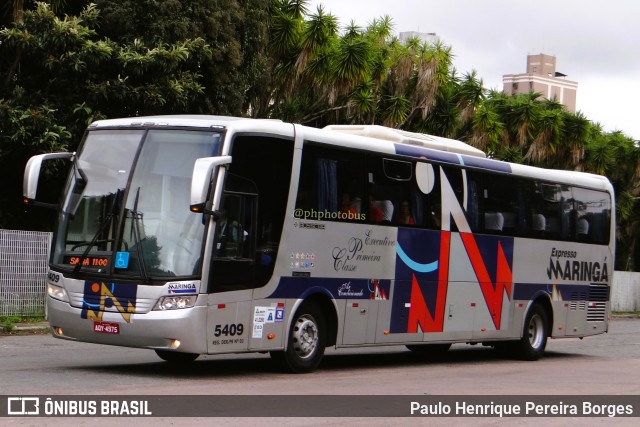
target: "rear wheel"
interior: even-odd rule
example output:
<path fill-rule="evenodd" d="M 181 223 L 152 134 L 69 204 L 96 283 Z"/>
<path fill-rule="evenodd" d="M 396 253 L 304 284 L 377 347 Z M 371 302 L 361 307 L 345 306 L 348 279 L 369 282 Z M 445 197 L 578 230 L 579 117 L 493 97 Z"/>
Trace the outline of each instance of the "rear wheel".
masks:
<path fill-rule="evenodd" d="M 516 357 L 524 360 L 528 360 L 532 361 L 540 358 L 545 351 L 548 335 L 548 319 L 546 311 L 541 304 L 536 303 L 531 308 L 527 314 L 523 329 L 523 335 L 521 339 L 513 344 L 513 349 Z"/>
<path fill-rule="evenodd" d="M 292 372 L 297 373 L 304 373 L 313 371 L 319 364 L 323 356 L 326 344 L 326 323 L 322 311 L 314 304 L 309 302 L 303 304 L 296 313 L 293 319 L 290 329 L 288 339 L 287 349 L 283 351 L 275 351 L 270 353 L 271 357 L 283 367 Z"/>
<path fill-rule="evenodd" d="M 162 359 L 168 362 L 173 363 L 185 363 L 192 362 L 200 355 L 193 353 L 186 353 L 164 350 L 155 350 L 156 354 Z"/>

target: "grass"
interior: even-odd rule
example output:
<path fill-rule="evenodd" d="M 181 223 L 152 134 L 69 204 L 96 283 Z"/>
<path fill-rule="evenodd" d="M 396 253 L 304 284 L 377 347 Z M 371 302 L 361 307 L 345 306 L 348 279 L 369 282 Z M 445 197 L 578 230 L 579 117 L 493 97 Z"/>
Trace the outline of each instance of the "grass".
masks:
<path fill-rule="evenodd" d="M 45 320 L 43 316 L 0 316 L 0 332 L 11 333 L 17 323 L 37 323 Z"/>
<path fill-rule="evenodd" d="M 632 312 L 612 312 L 612 315 L 616 316 L 631 317 L 640 317 L 640 311 L 634 311 Z"/>

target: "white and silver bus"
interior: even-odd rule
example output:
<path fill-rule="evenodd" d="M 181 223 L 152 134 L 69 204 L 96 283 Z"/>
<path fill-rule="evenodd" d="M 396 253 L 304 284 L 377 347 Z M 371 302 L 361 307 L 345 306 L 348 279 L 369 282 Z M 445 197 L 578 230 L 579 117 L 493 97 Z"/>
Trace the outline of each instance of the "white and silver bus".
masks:
<path fill-rule="evenodd" d="M 453 343 L 492 345 L 529 361 L 541 357 L 549 337 L 581 337 L 607 332 L 614 259 L 615 226 L 613 189 L 607 178 L 585 173 L 542 169 L 488 159 L 481 151 L 458 141 L 375 126 L 330 126 L 322 130 L 278 121 L 208 116 L 153 116 L 97 121 L 89 126 L 77 153 L 53 153 L 33 157 L 25 168 L 24 202 L 37 204 L 38 177 L 44 160 L 69 158 L 70 171 L 60 203 L 48 274 L 48 316 L 53 336 L 58 338 L 113 345 L 153 349 L 164 361 L 191 362 L 200 354 L 266 352 L 292 372 L 309 372 L 317 367 L 326 349 L 399 344 L 416 351 L 444 351 Z"/>

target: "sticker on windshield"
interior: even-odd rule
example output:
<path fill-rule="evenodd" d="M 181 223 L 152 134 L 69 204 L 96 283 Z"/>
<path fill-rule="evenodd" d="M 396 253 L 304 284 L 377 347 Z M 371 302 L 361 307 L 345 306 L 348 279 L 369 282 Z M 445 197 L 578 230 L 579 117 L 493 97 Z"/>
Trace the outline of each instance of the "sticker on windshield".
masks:
<path fill-rule="evenodd" d="M 125 269 L 128 268 L 129 260 L 130 255 L 129 252 L 116 252 L 115 264 L 115 268 L 121 269 Z"/>

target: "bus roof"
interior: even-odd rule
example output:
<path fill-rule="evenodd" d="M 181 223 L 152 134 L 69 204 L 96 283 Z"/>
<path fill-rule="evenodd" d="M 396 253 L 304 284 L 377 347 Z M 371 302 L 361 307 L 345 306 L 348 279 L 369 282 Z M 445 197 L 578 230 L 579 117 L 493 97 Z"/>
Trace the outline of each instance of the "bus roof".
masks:
<path fill-rule="evenodd" d="M 275 119 L 256 119 L 226 116 L 206 115 L 167 115 L 128 117 L 99 120 L 94 122 L 89 125 L 89 129 L 105 127 L 132 126 L 171 126 L 200 127 L 209 128 L 213 126 L 232 127 L 255 127 L 258 123 L 262 126 L 267 126 L 270 128 L 274 126 L 281 126 L 291 127 L 291 125 Z"/>
<path fill-rule="evenodd" d="M 323 128 L 327 130 L 340 132 L 349 134 L 365 136 L 373 138 L 391 141 L 397 143 L 413 145 L 444 151 L 478 157 L 486 157 L 484 152 L 463 142 L 457 140 L 419 133 L 410 132 L 376 125 L 330 125 Z"/>
<path fill-rule="evenodd" d="M 584 172 L 548 169 L 488 159 L 484 152 L 461 141 L 426 134 L 409 132 L 376 125 L 330 125 L 320 129 L 304 126 L 299 129 L 306 135 L 322 139 L 326 143 L 365 148 L 364 143 L 368 149 L 391 154 L 398 154 L 396 147 L 406 146 L 406 152 L 416 157 L 425 150 L 439 152 L 453 163 L 516 174 L 522 176 L 587 186 L 612 191 L 611 184 L 606 177 Z M 92 123 L 88 128 L 93 129 L 104 127 L 131 126 L 175 126 L 211 128 L 212 126 L 229 127 L 241 132 L 275 132 L 292 137 L 296 134 L 294 128 L 299 126 L 277 120 L 208 115 L 158 115 L 100 120 Z M 339 139 L 339 134 L 352 136 Z"/>

